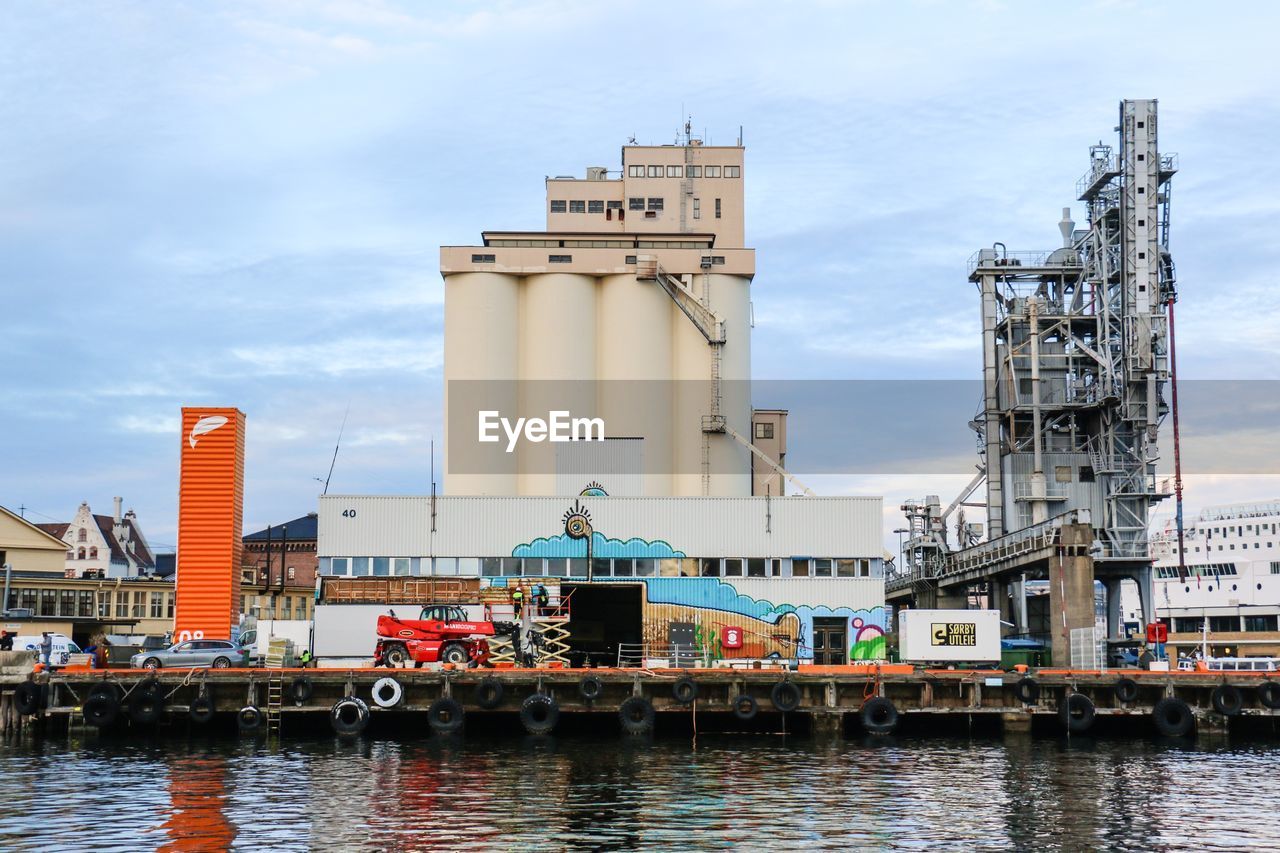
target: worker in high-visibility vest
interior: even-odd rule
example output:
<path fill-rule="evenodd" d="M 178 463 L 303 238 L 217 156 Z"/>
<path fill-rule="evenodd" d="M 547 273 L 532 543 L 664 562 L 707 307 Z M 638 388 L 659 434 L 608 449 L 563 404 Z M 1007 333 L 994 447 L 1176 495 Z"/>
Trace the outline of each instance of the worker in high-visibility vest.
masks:
<path fill-rule="evenodd" d="M 516 620 L 521 619 L 522 615 L 524 600 L 524 592 L 520 587 L 516 587 L 511 595 Z"/>

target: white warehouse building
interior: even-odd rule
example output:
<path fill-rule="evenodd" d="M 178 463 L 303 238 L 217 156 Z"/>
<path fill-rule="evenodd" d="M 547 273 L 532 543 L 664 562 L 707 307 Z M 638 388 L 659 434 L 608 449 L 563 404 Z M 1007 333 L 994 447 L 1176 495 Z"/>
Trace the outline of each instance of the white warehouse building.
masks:
<path fill-rule="evenodd" d="M 884 657 L 883 563 L 880 498 L 645 498 L 586 495 L 576 497 L 451 497 L 325 496 L 320 499 L 318 554 L 326 583 L 341 587 L 379 585 L 406 591 L 439 586 L 461 603 L 495 599 L 485 592 L 543 583 L 556 601 L 566 601 L 573 648 L 608 658 L 622 645 L 694 645 L 721 657 L 794 656 L 824 665 Z M 323 602 L 317 609 L 317 632 L 329 620 L 349 604 Z M 722 648 L 723 628 L 740 628 L 741 648 Z M 318 637 L 317 654 L 340 652 L 326 649 Z"/>

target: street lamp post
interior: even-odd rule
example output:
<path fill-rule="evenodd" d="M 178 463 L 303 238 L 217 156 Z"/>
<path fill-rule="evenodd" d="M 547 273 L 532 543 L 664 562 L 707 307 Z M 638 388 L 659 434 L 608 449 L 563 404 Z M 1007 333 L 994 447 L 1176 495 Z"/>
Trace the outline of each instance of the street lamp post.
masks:
<path fill-rule="evenodd" d="M 899 535 L 899 561 L 900 559 L 899 570 L 900 573 L 905 570 L 905 560 L 903 538 L 903 534 L 910 532 L 908 528 L 899 528 L 892 531 Z"/>

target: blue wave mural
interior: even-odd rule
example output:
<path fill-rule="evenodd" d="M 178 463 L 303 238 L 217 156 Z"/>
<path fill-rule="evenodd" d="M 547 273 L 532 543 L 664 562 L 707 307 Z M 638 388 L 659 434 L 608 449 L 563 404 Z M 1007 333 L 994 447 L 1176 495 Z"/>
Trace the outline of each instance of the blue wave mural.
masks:
<path fill-rule="evenodd" d="M 658 559 L 683 558 L 686 554 L 673 548 L 663 540 L 648 541 L 637 537 L 626 540 L 609 538 L 598 532 L 594 532 L 592 544 L 593 557 L 603 558 L 653 558 Z M 587 557 L 587 544 L 585 538 L 577 539 L 564 534 L 550 537 L 541 537 L 515 547 L 512 552 L 512 557 L 583 558 Z"/>
<path fill-rule="evenodd" d="M 753 598 L 740 593 L 731 585 L 717 578 L 697 578 L 676 577 L 647 579 L 648 601 L 653 603 L 713 609 L 747 616 L 769 622 L 776 622 L 786 613 L 795 612 L 796 608 L 790 605 L 776 605 L 766 600 Z"/>

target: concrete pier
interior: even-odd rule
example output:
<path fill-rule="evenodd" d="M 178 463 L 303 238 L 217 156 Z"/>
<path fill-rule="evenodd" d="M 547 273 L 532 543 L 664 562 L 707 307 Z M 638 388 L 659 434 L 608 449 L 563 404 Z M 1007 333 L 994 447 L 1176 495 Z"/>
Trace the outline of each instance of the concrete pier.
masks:
<path fill-rule="evenodd" d="M 539 717 L 616 720 L 626 731 L 651 730 L 655 723 L 693 713 L 699 722 L 768 720 L 787 715 L 777 728 L 829 738 L 857 728 L 883 733 L 903 727 L 925 733 L 949 718 L 962 725 L 990 724 L 1011 734 L 1055 726 L 1079 735 L 1103 720 L 1136 722 L 1162 734 L 1188 735 L 1195 731 L 1228 731 L 1247 721 L 1266 721 L 1269 732 L 1280 715 L 1280 679 L 1261 674 L 1042 670 L 1024 674 L 995 671 L 922 670 L 904 666 L 862 666 L 764 670 L 516 669 L 435 671 L 404 669 L 70 671 L 2 679 L 0 691 L 13 708 L 25 697 L 41 696 L 42 707 L 26 709 L 28 715 L 53 724 L 82 721 L 107 727 L 144 729 L 161 719 L 198 725 L 239 715 L 267 730 L 284 730 L 305 720 L 324 721 L 346 699 L 364 706 L 364 723 L 389 718 L 422 720 L 432 728 L 449 728 L 455 719 L 518 714 L 526 727 L 530 705 Z M 1215 710 L 1215 700 L 1229 708 L 1230 714 Z M 90 699 L 93 693 L 108 694 L 110 699 Z"/>

